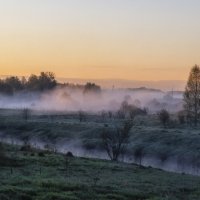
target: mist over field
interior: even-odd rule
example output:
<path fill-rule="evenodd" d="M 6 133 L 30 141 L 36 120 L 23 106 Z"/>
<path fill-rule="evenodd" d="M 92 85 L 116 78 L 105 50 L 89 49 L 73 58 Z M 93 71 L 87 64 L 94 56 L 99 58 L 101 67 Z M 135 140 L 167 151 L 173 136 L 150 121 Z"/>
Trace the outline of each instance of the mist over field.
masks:
<path fill-rule="evenodd" d="M 16 109 L 27 108 L 35 110 L 58 111 L 64 111 L 75 112 L 80 110 L 88 112 L 98 112 L 103 110 L 110 111 L 114 111 L 118 110 L 123 101 L 125 101 L 132 105 L 142 108 L 147 107 L 150 112 L 154 112 L 162 109 L 166 109 L 170 111 L 175 112 L 182 109 L 182 92 L 164 92 L 160 90 L 156 90 L 143 88 L 133 89 L 115 89 L 111 90 L 105 89 L 98 93 L 87 93 L 86 95 L 82 89 L 74 89 L 67 87 L 57 87 L 51 91 L 41 92 L 17 92 L 11 96 L 0 94 L 0 108 L 9 108 Z"/>

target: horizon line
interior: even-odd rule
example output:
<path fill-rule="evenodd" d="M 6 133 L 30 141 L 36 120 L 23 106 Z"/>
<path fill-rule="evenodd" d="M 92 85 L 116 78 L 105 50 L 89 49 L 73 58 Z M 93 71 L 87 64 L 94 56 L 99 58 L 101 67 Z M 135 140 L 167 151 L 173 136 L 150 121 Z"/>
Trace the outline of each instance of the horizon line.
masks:
<path fill-rule="evenodd" d="M 151 80 L 145 80 L 133 79 L 117 78 L 86 78 L 70 77 L 60 77 L 55 76 L 56 79 L 62 79 L 77 80 L 90 80 L 105 81 L 110 81 L 108 80 L 114 81 L 112 80 L 117 81 L 130 81 L 145 82 L 154 82 L 169 81 L 188 81 L 185 79 L 167 79 Z M 2 77 L 10 77 L 14 76 L 19 77 L 26 77 L 26 78 L 35 73 L 30 73 L 30 75 L 0 75 L 0 79 Z M 36 73 L 35 75 L 37 75 Z"/>

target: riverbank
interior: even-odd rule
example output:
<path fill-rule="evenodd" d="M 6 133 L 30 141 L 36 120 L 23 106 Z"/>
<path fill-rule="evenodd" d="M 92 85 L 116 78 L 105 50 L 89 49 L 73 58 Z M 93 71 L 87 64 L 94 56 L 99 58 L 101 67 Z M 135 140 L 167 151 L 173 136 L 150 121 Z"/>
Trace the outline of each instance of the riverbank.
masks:
<path fill-rule="evenodd" d="M 141 167 L 137 165 L 122 163 L 118 163 L 104 160 L 70 157 L 67 158 L 65 155 L 61 154 L 43 151 L 35 149 L 21 149 L 20 146 L 6 145 L 4 146 L 7 157 L 8 157 L 12 160 L 11 164 L 4 162 L 0 167 L 1 172 L 0 175 L 0 199 L 21 199 L 36 200 L 52 199 L 62 200 L 66 199 L 73 200 L 82 200 L 89 199 L 106 200 L 110 199 L 115 200 L 135 200 L 143 199 L 147 200 L 170 199 L 170 200 L 185 199 L 195 200 L 199 199 L 200 193 L 199 187 L 200 183 L 200 177 L 186 175 L 166 172 L 161 170 L 155 169 L 148 167 Z"/>

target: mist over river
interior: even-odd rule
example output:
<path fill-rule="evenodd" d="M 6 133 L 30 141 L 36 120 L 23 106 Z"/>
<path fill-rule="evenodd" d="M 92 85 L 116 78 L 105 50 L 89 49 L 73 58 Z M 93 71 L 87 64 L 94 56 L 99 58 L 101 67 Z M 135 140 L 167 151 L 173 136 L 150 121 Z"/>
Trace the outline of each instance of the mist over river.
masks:
<path fill-rule="evenodd" d="M 128 163 L 137 164 L 142 166 L 155 168 L 171 172 L 181 173 L 193 175 L 198 176 L 200 176 L 200 167 L 190 163 L 186 160 L 185 161 L 175 157 L 171 157 L 169 158 L 165 161 L 164 162 L 157 158 L 152 154 L 153 155 L 143 156 L 144 157 L 138 159 L 133 156 L 124 155 L 124 156 L 120 158 L 120 162 L 124 162 Z M 80 142 L 81 141 L 77 140 L 72 142 L 63 141 L 52 146 L 50 150 L 55 151 L 58 153 L 63 153 L 72 152 L 73 155 L 77 157 L 93 158 L 98 159 L 102 159 L 109 160 L 108 156 L 107 156 L 106 152 L 97 150 L 88 150 L 82 147 Z M 23 145 L 24 143 L 22 140 L 9 137 L 2 133 L 0 133 L 0 141 L 4 143 L 18 145 Z M 45 145 L 50 144 L 42 142 L 41 142 L 34 140 L 36 141 L 30 141 L 30 145 L 37 149 L 45 150 Z"/>

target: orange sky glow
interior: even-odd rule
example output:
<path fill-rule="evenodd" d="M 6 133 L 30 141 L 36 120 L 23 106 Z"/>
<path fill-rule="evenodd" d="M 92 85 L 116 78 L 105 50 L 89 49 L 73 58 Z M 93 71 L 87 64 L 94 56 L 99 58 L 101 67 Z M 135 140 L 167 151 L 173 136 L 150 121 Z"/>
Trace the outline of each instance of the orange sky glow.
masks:
<path fill-rule="evenodd" d="M 51 71 L 55 73 L 57 77 L 92 79 L 117 79 L 140 80 L 186 80 L 191 66 L 195 64 L 200 64 L 200 42 L 199 38 L 200 32 L 199 14 L 200 2 L 196 0 L 191 1 L 177 0 L 163 2 L 156 0 L 151 1 L 143 0 L 140 1 L 122 0 L 99 1 L 95 0 L 57 0 L 32 0 L 28 1 L 24 0 L 0 0 L 0 23 L 1 27 L 0 36 L 0 75 L 28 75 L 32 73 L 38 74 L 41 71 Z"/>

